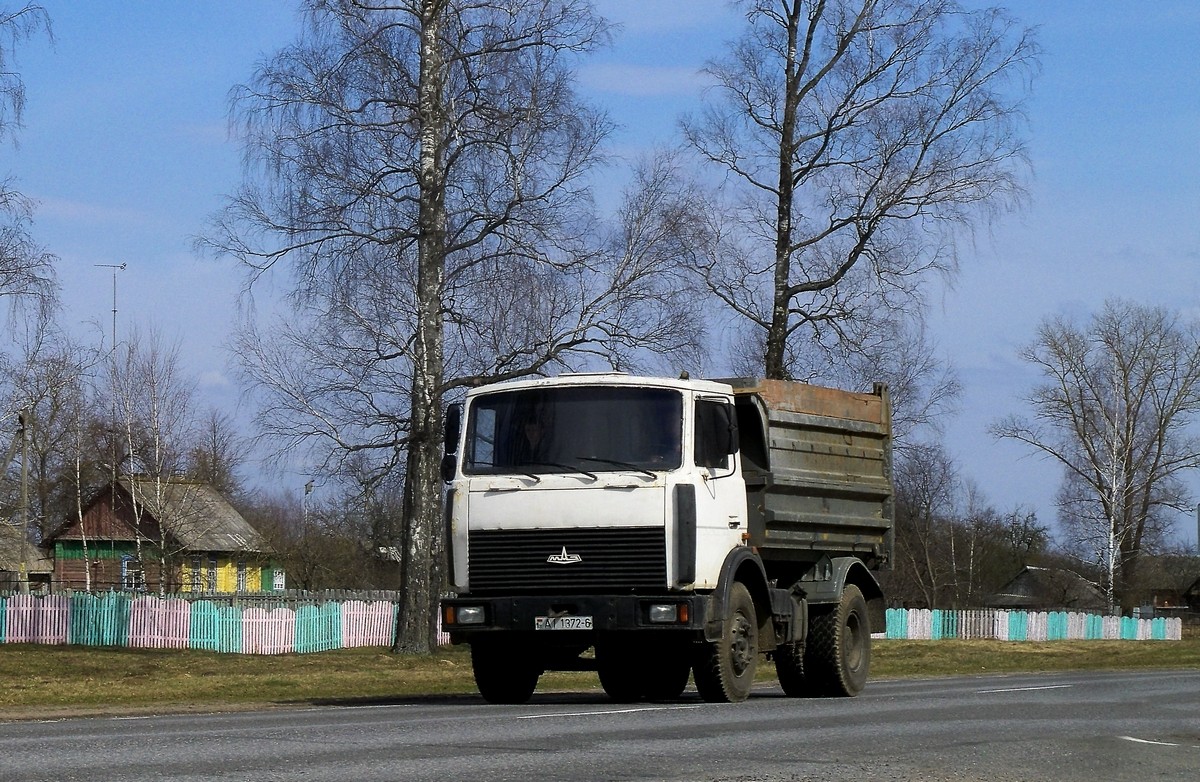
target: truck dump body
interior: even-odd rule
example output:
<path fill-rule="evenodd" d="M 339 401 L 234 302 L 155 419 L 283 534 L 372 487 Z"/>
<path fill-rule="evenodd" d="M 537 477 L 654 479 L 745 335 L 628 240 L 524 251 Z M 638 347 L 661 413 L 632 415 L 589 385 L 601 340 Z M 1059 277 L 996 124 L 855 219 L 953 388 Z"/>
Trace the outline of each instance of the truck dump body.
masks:
<path fill-rule="evenodd" d="M 746 483 L 749 541 L 780 583 L 823 557 L 855 556 L 875 570 L 890 567 L 894 542 L 892 529 L 891 436 L 890 408 L 885 386 L 877 386 L 874 393 L 864 394 L 784 381 L 739 378 L 725 381 L 735 389 L 743 474 Z"/>

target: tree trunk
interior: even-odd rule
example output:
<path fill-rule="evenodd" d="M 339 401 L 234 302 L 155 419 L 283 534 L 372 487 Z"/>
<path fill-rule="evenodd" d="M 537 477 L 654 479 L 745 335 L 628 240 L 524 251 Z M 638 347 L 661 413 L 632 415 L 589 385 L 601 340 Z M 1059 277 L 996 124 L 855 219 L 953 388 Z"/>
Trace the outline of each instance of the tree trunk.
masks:
<path fill-rule="evenodd" d="M 446 119 L 444 104 L 445 64 L 441 50 L 440 31 L 445 14 L 442 0 L 426 0 L 423 4 L 419 97 L 420 145 L 417 279 L 416 283 L 417 331 L 413 346 L 413 377 L 410 401 L 411 413 L 404 495 L 406 542 L 403 552 L 404 591 L 398 614 L 393 652 L 413 654 L 430 654 L 435 646 L 435 612 L 441 589 L 441 570 L 438 566 L 442 492 L 439 470 L 442 425 L 441 394 L 443 379 L 443 291 L 447 219 L 444 202 Z"/>
<path fill-rule="evenodd" d="M 791 380 L 791 375 L 786 365 L 786 346 L 790 315 L 791 294 L 790 289 L 793 231 L 792 216 L 795 186 L 793 178 L 793 167 L 796 145 L 795 141 L 798 103 L 797 37 L 799 12 L 798 5 L 789 9 L 787 29 L 788 45 L 785 65 L 784 106 L 778 150 L 778 182 L 772 314 L 767 334 L 764 361 L 765 378 Z"/>

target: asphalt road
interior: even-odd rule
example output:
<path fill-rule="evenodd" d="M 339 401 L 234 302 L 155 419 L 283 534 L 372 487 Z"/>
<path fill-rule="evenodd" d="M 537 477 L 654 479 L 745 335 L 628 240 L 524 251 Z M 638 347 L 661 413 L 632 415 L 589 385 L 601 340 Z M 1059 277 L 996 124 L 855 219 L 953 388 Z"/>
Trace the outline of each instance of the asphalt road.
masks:
<path fill-rule="evenodd" d="M 745 704 L 704 704 L 689 693 L 678 703 L 623 706 L 610 703 L 601 692 L 569 695 L 537 694 L 531 703 L 520 707 L 490 706 L 475 698 L 424 699 L 369 706 L 332 706 L 239 713 L 0 723 L 0 781 L 81 780 L 390 780 L 672 780 L 738 782 L 950 780 L 1104 782 L 1200 779 L 1200 671 L 985 676 L 931 680 L 875 681 L 856 699 L 793 700 L 774 687 L 762 687 Z"/>

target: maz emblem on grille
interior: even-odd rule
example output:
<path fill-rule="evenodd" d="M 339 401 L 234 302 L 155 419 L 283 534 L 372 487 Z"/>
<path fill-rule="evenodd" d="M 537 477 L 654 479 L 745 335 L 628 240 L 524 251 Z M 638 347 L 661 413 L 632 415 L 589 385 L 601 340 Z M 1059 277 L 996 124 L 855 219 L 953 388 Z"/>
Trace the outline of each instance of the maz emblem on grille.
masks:
<path fill-rule="evenodd" d="M 561 553 L 549 556 L 546 560 L 548 563 L 564 565 L 578 563 L 582 561 L 582 556 L 575 554 L 569 554 L 564 546 Z"/>

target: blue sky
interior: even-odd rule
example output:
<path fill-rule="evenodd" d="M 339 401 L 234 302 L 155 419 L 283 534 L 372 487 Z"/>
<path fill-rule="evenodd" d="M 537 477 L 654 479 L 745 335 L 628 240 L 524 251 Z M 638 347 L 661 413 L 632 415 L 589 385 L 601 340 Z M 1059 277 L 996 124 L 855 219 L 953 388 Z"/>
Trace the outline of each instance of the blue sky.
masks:
<path fill-rule="evenodd" d="M 1033 178 L 1028 208 L 1000 220 L 960 245 L 961 273 L 951 288 L 932 290 L 934 335 L 960 372 L 965 391 L 960 413 L 947 424 L 947 443 L 991 502 L 1004 511 L 1022 502 L 1051 522 L 1058 471 L 1012 444 L 994 442 L 987 425 L 1008 412 L 1021 412 L 1021 395 L 1037 380 L 1016 356 L 1041 318 L 1054 312 L 1084 316 L 1115 295 L 1200 316 L 1200 97 L 1200 3 L 1178 0 L 1149 3 L 1024 0 L 1002 3 L 1028 25 L 1036 26 L 1046 54 L 1029 108 Z M 239 149 L 227 132 L 228 89 L 249 78 L 257 61 L 293 38 L 299 25 L 294 2 L 256 0 L 189 2 L 85 2 L 42 0 L 54 23 L 56 45 L 33 39 L 19 48 L 16 66 L 25 79 L 29 101 L 18 145 L 0 147 L 0 173 L 16 176 L 18 187 L 39 202 L 34 233 L 59 258 L 68 321 L 86 334 L 87 322 L 110 323 L 112 271 L 96 264 L 129 264 L 118 276 L 119 329 L 154 325 L 170 338 L 178 338 L 206 397 L 230 411 L 239 403 L 222 348 L 234 312 L 239 280 L 229 265 L 195 257 L 190 242 L 239 181 Z M 679 112 L 695 108 L 702 80 L 696 71 L 738 30 L 739 18 L 722 0 L 598 0 L 599 11 L 623 26 L 612 48 L 589 60 L 580 73 L 581 85 L 623 125 L 614 140 L 616 153 L 632 157 L 653 144 L 670 142 Z M 1182 516 L 1179 533 L 1194 545 L 1196 524 Z"/>

